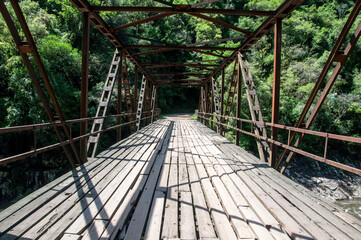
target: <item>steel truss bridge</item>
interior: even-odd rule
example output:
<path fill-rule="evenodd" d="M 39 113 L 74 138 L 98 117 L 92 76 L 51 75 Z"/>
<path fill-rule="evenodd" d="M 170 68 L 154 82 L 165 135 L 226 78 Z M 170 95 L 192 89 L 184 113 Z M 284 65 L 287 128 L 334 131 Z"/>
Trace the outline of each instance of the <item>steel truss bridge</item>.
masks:
<path fill-rule="evenodd" d="M 192 5 L 177 5 L 161 0 L 153 0 L 163 7 L 126 6 L 95 6 L 84 0 L 69 0 L 83 17 L 82 42 L 81 106 L 79 119 L 65 119 L 18 0 L 10 0 L 9 5 L 0 0 L 0 9 L 49 119 L 49 123 L 0 128 L 0 134 L 24 131 L 34 131 L 34 145 L 31 151 L 0 159 L 2 165 L 62 147 L 73 170 L 24 198 L 0 213 L 0 239 L 230 239 L 361 239 L 361 222 L 333 204 L 326 201 L 282 175 L 296 153 L 361 176 L 361 169 L 327 158 L 328 140 L 336 140 L 360 144 L 361 138 L 314 131 L 309 128 L 360 37 L 361 23 L 356 21 L 361 8 L 361 0 L 356 2 L 336 41 L 295 126 L 286 126 L 279 123 L 281 60 L 282 21 L 302 4 L 303 0 L 285 0 L 275 11 L 257 11 L 208 8 L 215 0 L 209 0 Z M 242 36 L 183 45 L 165 44 L 153 39 L 122 33 L 122 30 L 177 14 L 187 14 L 238 32 Z M 271 122 L 264 122 L 256 87 L 246 55 L 248 49 L 274 29 L 274 61 L 272 115 Z M 88 84 L 90 27 L 92 23 L 114 46 L 114 52 L 95 116 L 88 116 Z M 198 121 L 180 116 L 159 120 L 157 93 L 162 85 L 198 87 L 199 91 Z M 158 62 L 147 55 L 172 51 L 185 51 L 217 57 L 213 60 L 185 62 Z M 261 17 L 265 18 L 262 24 L 252 32 L 232 25 L 210 16 L 210 14 Z M 142 12 L 155 14 L 145 18 L 119 26 L 112 26 L 101 17 L 101 12 Z M 322 156 L 301 150 L 299 146 L 307 134 L 326 139 Z M 36 147 L 36 130 L 52 127 L 60 142 L 44 147 Z M 97 152 L 100 134 L 111 130 L 117 130 L 117 142 L 102 152 Z M 239 147 L 241 133 L 254 137 L 258 152 L 258 158 Z M 242 88 L 246 89 L 247 102 L 252 119 L 240 119 Z M 120 36 L 146 40 L 156 45 L 126 45 L 120 41 Z M 111 115 L 107 112 L 113 91 L 117 93 L 117 114 Z M 234 40 L 241 42 L 237 48 L 206 46 Z M 223 137 L 228 130 L 236 133 L 235 145 Z M 282 143 L 278 137 L 279 131 L 288 131 L 288 142 Z M 170 71 L 174 66 L 196 69 L 191 72 Z M 135 65 L 135 79 L 129 79 L 129 64 Z M 225 73 L 225 68 L 233 64 L 233 72 L 229 78 Z M 122 140 L 122 132 L 127 127 L 132 134 Z M 80 133 L 75 136 L 72 126 L 80 124 Z M 112 118 L 114 125 L 108 126 L 103 123 Z M 236 116 L 231 116 L 231 109 L 236 106 Z M 15 18 L 9 14 L 10 5 L 15 13 Z M 357 28 L 351 33 L 352 25 L 356 22 Z M 141 84 L 137 86 L 140 72 Z"/>

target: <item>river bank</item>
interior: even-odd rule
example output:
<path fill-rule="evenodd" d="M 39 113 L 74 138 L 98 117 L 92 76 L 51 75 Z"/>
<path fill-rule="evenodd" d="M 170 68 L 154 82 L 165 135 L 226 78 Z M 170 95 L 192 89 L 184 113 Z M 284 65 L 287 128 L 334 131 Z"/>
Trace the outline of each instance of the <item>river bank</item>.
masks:
<path fill-rule="evenodd" d="M 305 158 L 296 158 L 296 160 L 292 161 L 285 173 L 285 175 L 294 181 L 304 186 L 318 195 L 325 199 L 338 205 L 354 216 L 361 220 L 361 177 L 329 166 L 314 160 L 312 160 Z"/>

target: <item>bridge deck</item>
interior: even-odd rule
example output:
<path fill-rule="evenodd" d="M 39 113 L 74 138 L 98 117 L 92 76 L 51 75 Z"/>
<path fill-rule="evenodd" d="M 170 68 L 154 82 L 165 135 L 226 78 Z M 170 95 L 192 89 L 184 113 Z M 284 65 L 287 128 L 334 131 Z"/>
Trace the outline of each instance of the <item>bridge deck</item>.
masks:
<path fill-rule="evenodd" d="M 334 205 L 318 198 L 306 189 L 283 176 L 242 149 L 234 145 L 208 128 L 193 120 L 168 119 L 158 121 L 106 150 L 93 160 L 52 182 L 0 213 L 0 239 L 81 239 L 160 239 L 291 239 L 361 239 L 361 223 Z"/>

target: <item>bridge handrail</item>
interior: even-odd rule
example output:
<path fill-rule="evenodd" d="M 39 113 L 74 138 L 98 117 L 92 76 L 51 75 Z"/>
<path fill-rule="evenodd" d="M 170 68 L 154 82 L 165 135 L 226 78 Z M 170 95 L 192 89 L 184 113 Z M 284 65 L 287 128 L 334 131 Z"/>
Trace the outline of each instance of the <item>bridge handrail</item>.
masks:
<path fill-rule="evenodd" d="M 232 129 L 237 131 L 257 138 L 270 143 L 284 148 L 288 150 L 305 156 L 313 159 L 327 164 L 353 173 L 361 176 L 361 169 L 360 169 L 344 164 L 328 159 L 327 158 L 327 151 L 328 139 L 332 139 L 344 141 L 354 143 L 361 143 L 361 138 L 347 136 L 316 131 L 293 127 L 277 124 L 266 122 L 254 121 L 247 119 L 243 119 L 229 116 L 225 116 L 217 114 L 202 112 L 198 112 L 197 117 L 205 120 L 213 122 Z M 306 134 L 322 137 L 326 138 L 324 148 L 324 156 L 322 157 L 308 152 L 291 146 L 288 138 L 287 144 L 282 143 L 266 137 L 260 136 L 255 134 L 233 126 L 219 122 L 210 118 L 205 116 L 215 116 L 223 118 L 227 118 L 243 122 L 255 124 L 262 124 L 280 129 L 289 130 L 289 137 L 291 131 Z"/>
<path fill-rule="evenodd" d="M 58 121 L 51 123 L 47 123 L 28 125 L 0 128 L 0 134 L 29 130 L 34 130 L 34 145 L 32 150 L 11 156 L 4 158 L 0 159 L 0 166 L 9 163 L 29 157 L 41 153 L 60 147 L 64 146 L 69 144 L 94 135 L 108 131 L 131 124 L 135 124 L 136 121 L 127 122 L 122 124 L 115 125 L 92 133 L 88 133 L 84 135 L 82 135 L 60 142 L 43 147 L 37 149 L 36 142 L 36 137 L 35 130 L 39 129 L 57 126 L 61 126 L 66 124 L 71 126 L 71 124 L 84 122 L 91 121 L 98 119 L 103 119 L 119 117 L 133 115 L 136 113 L 126 113 L 120 114 L 107 116 L 103 117 L 92 117 L 75 119 L 63 121 Z M 147 119 L 152 118 L 152 116 L 148 116 L 140 119 L 142 121 Z M 158 111 L 154 115 L 155 117 L 159 115 Z M 146 113 L 151 113 L 151 111 L 147 111 Z"/>

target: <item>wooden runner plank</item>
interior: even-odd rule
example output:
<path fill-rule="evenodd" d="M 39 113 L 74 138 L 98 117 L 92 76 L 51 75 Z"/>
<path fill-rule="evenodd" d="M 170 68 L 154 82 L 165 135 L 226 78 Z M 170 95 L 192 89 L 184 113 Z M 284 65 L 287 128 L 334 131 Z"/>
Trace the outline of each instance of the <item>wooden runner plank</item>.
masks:
<path fill-rule="evenodd" d="M 139 196 L 141 192 L 144 187 L 146 180 L 146 178 L 138 178 L 137 181 L 127 195 L 117 210 L 107 227 L 104 231 L 99 239 L 103 240 L 107 239 L 111 239 L 111 240 L 115 239 L 118 233 L 118 230 L 126 230 L 123 227 L 136 203 Z"/>
<path fill-rule="evenodd" d="M 180 192 L 180 235 L 181 239 L 189 239 L 189 240 L 193 239 L 197 239 L 195 229 L 194 216 L 193 209 L 193 205 L 191 192 L 187 191 L 182 191 L 184 192 Z"/>
<path fill-rule="evenodd" d="M 197 172 L 195 166 L 193 162 L 192 153 L 187 153 L 185 154 L 189 175 L 189 179 L 191 187 L 192 197 L 193 195 L 193 201 L 195 212 L 198 228 L 199 239 L 211 239 L 216 238 L 216 234 L 214 230 L 212 221 L 210 217 L 204 195 Z"/>
<path fill-rule="evenodd" d="M 147 240 L 156 240 L 160 239 L 163 213 L 165 198 L 165 193 L 161 191 L 155 191 L 155 192 L 152 203 L 151 211 L 149 216 L 147 228 L 146 229 L 144 238 Z"/>
<path fill-rule="evenodd" d="M 174 138 L 173 147 L 171 155 L 171 163 L 169 173 L 168 188 L 164 214 L 162 233 L 161 235 L 162 239 L 167 238 L 178 238 L 178 171 L 177 167 L 178 161 L 178 141 L 177 137 L 178 125 L 174 124 L 172 136 L 173 134 Z"/>
<path fill-rule="evenodd" d="M 129 225 L 127 232 L 124 239 L 127 240 L 132 240 L 141 239 L 143 231 L 146 221 L 148 214 L 149 209 L 151 205 L 152 199 L 156 185 L 165 156 L 163 155 L 158 155 L 156 162 L 153 168 L 146 184 L 144 190 L 138 203 L 132 218 Z"/>

